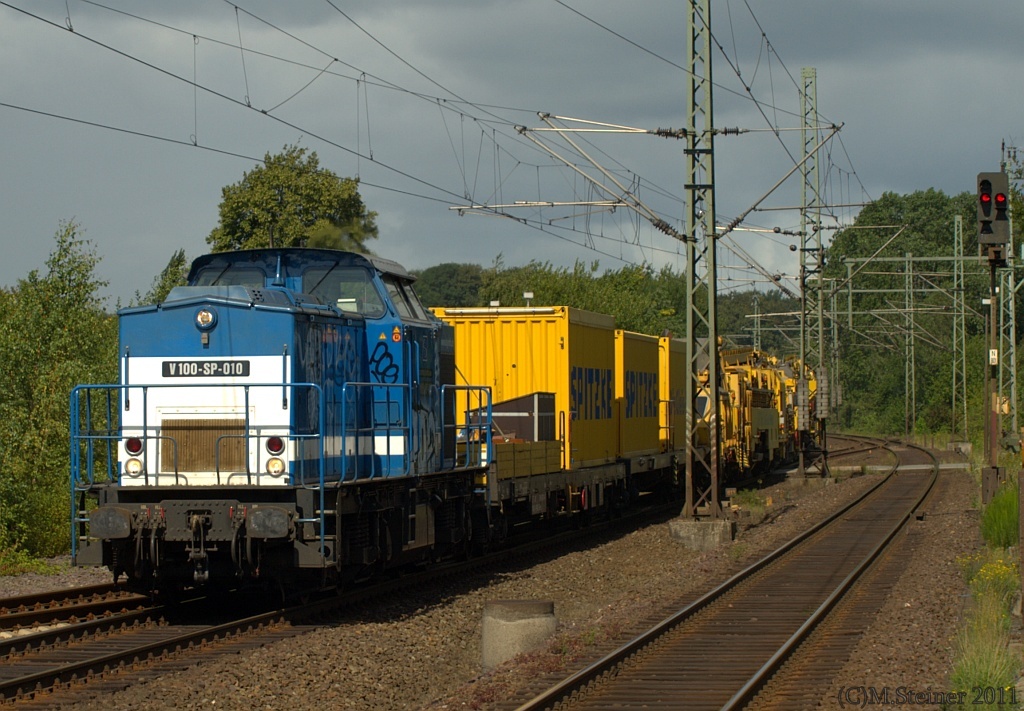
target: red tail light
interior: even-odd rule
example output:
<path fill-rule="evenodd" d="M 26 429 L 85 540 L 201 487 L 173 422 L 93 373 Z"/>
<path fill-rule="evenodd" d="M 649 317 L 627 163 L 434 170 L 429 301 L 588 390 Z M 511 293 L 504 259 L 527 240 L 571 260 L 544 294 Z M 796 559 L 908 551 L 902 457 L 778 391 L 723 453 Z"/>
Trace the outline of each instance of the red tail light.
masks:
<path fill-rule="evenodd" d="M 275 455 L 281 454 L 284 449 L 284 442 L 282 438 L 277 436 L 268 437 L 266 445 L 268 452 Z"/>

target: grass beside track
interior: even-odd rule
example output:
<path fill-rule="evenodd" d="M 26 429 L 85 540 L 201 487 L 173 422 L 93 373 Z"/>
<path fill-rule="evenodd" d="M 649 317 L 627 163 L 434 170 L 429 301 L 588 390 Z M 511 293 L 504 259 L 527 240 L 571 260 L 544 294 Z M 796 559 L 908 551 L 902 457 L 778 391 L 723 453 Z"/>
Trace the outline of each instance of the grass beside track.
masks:
<path fill-rule="evenodd" d="M 974 709 L 1018 709 L 1024 700 L 1015 688 L 1021 669 L 1021 660 L 1011 647 L 1011 608 L 1020 589 L 1020 569 L 1016 553 L 1009 547 L 1019 545 L 1019 491 L 1014 483 L 1003 486 L 982 512 L 981 529 L 987 547 L 978 553 L 960 560 L 961 567 L 971 592 L 971 599 L 964 624 L 955 637 L 955 658 L 949 681 L 953 690 L 964 692 Z"/>

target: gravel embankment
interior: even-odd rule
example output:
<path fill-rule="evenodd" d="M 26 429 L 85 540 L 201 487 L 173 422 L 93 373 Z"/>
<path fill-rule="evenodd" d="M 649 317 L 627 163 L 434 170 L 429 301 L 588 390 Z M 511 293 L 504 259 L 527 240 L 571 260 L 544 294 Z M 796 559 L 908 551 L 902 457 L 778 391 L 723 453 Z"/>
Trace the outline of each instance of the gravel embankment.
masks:
<path fill-rule="evenodd" d="M 676 600 L 703 591 L 810 526 L 879 480 L 870 474 L 825 486 L 778 485 L 764 492 L 774 501 L 768 520 L 741 532 L 730 546 L 706 554 L 689 551 L 670 538 L 667 525 L 652 525 L 586 551 L 573 552 L 524 568 L 401 597 L 298 637 L 238 656 L 224 657 L 76 707 L 107 711 L 123 709 L 271 709 L 286 708 L 401 709 L 485 709 L 546 674 L 601 654 L 622 634 L 635 629 Z M 913 685 L 917 688 L 944 689 L 950 656 L 950 638 L 962 613 L 964 588 L 955 558 L 978 547 L 976 500 L 970 474 L 949 471 L 941 476 L 947 480 L 924 523 L 930 535 L 922 537 L 918 553 L 835 685 Z M 546 649 L 514 661 L 485 676 L 480 673 L 480 632 L 484 602 L 493 599 L 554 599 L 560 629 Z M 0 596 L 106 578 L 95 571 L 73 571 L 41 580 L 39 576 L 0 579 Z M 822 704 L 829 709 L 837 690 L 822 690 Z"/>

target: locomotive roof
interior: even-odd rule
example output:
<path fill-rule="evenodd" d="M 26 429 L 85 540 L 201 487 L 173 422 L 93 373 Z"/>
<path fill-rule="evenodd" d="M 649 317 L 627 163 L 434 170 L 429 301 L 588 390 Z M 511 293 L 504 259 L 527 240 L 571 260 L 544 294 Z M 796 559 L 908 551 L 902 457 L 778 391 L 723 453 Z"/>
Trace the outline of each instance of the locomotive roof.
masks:
<path fill-rule="evenodd" d="M 188 277 L 190 283 L 199 270 L 210 265 L 246 264 L 265 268 L 269 274 L 273 274 L 280 260 L 283 275 L 292 275 L 300 273 L 313 266 L 340 264 L 371 267 L 382 273 L 393 275 L 405 280 L 412 281 L 416 278 L 397 262 L 372 255 L 367 255 L 339 250 L 302 248 L 265 248 L 213 253 L 199 257 L 193 261 Z"/>

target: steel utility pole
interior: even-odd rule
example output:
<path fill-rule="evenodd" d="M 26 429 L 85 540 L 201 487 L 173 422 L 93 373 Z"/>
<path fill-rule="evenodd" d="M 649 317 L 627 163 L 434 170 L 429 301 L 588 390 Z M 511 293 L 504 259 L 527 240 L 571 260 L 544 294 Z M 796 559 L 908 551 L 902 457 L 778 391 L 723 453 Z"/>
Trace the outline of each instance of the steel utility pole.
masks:
<path fill-rule="evenodd" d="M 684 151 L 689 202 L 685 215 L 684 235 L 687 259 L 686 282 L 687 308 L 686 331 L 686 353 L 689 375 L 685 387 L 686 416 L 686 498 L 683 517 L 707 516 L 716 520 L 723 517 L 719 496 L 719 481 L 721 454 L 717 312 L 717 275 L 714 173 L 714 139 L 712 93 L 712 50 L 710 0 L 692 0 L 689 5 L 687 43 L 689 90 L 687 94 L 687 147 Z M 710 417 L 703 421 L 701 398 L 706 396 Z M 700 443 L 700 431 L 708 426 L 709 441 L 706 447 Z M 701 382 L 704 372 L 708 381 Z"/>
<path fill-rule="evenodd" d="M 1009 209 L 1009 180 L 1007 175 L 1006 205 L 1003 211 L 1006 218 L 1005 225 L 1006 244 L 1004 249 L 1005 263 L 999 273 L 1000 353 L 999 382 L 999 431 L 1003 433 L 1000 444 L 1010 449 L 1020 444 L 1017 399 L 1016 356 L 1016 313 L 1015 306 L 1017 294 L 1020 284 L 1016 279 L 1016 271 L 1012 216 Z M 1000 164 L 1001 176 L 1006 174 L 1006 164 L 1004 159 Z M 997 200 L 996 209 L 1000 207 Z"/>
<path fill-rule="evenodd" d="M 823 455 L 819 465 L 821 475 L 828 473 L 824 455 L 826 451 L 826 419 L 829 415 L 829 375 L 823 354 L 824 332 L 823 303 L 823 263 L 821 219 L 822 201 L 820 195 L 819 160 L 816 147 L 819 137 L 816 97 L 816 68 L 806 67 L 801 70 L 802 86 L 800 94 L 803 115 L 802 134 L 804 157 L 801 167 L 802 176 L 800 268 L 801 305 L 800 369 L 797 382 L 797 419 L 800 432 L 799 475 L 806 475 L 806 455 L 811 444 L 815 443 Z M 814 417 L 811 418 L 809 382 L 807 376 L 813 364 L 815 370 L 817 390 Z M 813 268 L 808 265 L 808 254 L 813 255 Z"/>
<path fill-rule="evenodd" d="M 1019 285 L 1016 280 L 1013 249 L 1012 230 L 1005 250 L 1006 266 L 998 270 L 999 340 L 999 378 L 998 387 L 1000 443 L 1008 448 L 1014 443 L 1019 441 L 1019 427 L 1017 405 L 1016 350 L 1016 314 L 1015 304 Z"/>
<path fill-rule="evenodd" d="M 951 434 L 955 441 L 968 441 L 966 385 L 966 337 L 965 333 L 966 315 L 963 258 L 963 236 L 962 217 L 956 214 L 954 225 L 954 280 L 953 288 L 954 306 L 953 331 L 953 365 Z"/>
<path fill-rule="evenodd" d="M 905 388 L 905 436 L 913 437 L 916 427 L 916 378 L 915 359 L 914 280 L 913 255 L 908 251 L 905 255 L 904 278 L 905 285 L 904 298 L 904 328 Z"/>

